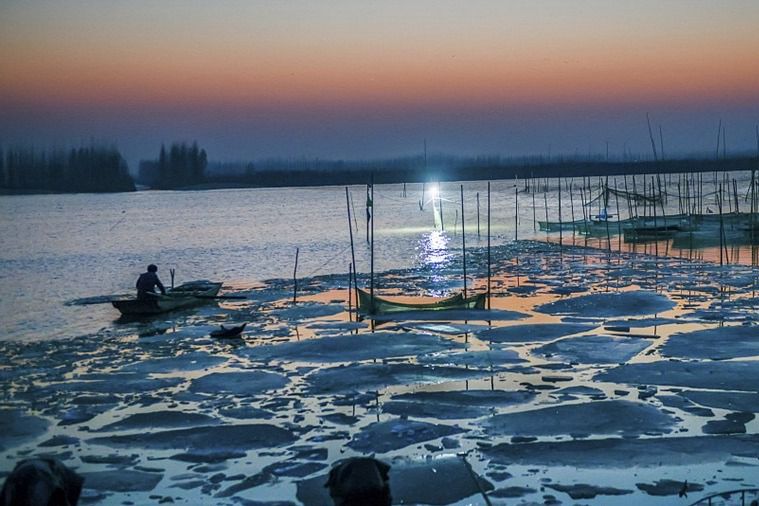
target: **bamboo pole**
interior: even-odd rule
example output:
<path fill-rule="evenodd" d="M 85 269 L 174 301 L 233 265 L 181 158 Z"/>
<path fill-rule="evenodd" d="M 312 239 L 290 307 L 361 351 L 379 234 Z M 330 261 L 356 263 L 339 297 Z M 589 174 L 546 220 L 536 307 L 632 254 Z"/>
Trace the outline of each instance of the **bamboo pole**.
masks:
<path fill-rule="evenodd" d="M 478 238 L 479 240 L 481 236 L 480 229 L 480 195 L 478 191 L 476 194 L 476 198 L 477 220 L 477 232 Z"/>
<path fill-rule="evenodd" d="M 300 248 L 296 247 L 296 251 L 294 268 L 293 273 L 293 304 L 297 303 L 297 271 L 299 255 L 299 249 Z"/>
<path fill-rule="evenodd" d="M 466 300 L 467 297 L 467 282 L 466 259 L 466 250 L 465 231 L 464 208 L 464 199 L 463 184 L 460 185 L 461 209 L 462 233 L 462 249 L 463 271 L 463 295 Z"/>
<path fill-rule="evenodd" d="M 488 181 L 487 188 L 487 289 L 488 309 L 491 309 L 491 226 L 490 228 L 491 220 L 491 214 L 490 181 Z"/>
<path fill-rule="evenodd" d="M 356 296 L 357 308 L 358 306 L 358 293 L 356 264 L 354 243 L 353 232 L 351 224 L 351 203 L 349 195 L 349 190 L 346 185 L 345 189 L 348 224 L 350 241 L 351 251 L 351 255 L 353 279 L 354 287 L 356 292 Z"/>
<path fill-rule="evenodd" d="M 371 192 L 370 196 L 372 205 L 371 217 L 370 219 L 371 223 L 370 260 L 370 311 L 373 314 L 375 309 L 374 292 L 375 285 L 374 276 L 374 224 L 376 217 L 376 210 L 373 204 L 374 202 L 374 175 L 372 172 L 371 179 Z"/>
<path fill-rule="evenodd" d="M 518 199 L 518 184 L 516 176 L 515 179 L 515 192 L 514 196 L 515 200 L 515 219 L 514 226 L 515 224 L 514 240 L 517 241 L 518 239 L 518 218 L 519 214 Z"/>

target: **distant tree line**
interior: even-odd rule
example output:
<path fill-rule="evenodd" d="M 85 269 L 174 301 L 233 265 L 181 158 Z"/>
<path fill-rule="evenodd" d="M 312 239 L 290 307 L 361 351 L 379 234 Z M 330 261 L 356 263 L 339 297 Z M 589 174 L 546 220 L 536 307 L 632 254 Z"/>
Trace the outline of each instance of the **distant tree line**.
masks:
<path fill-rule="evenodd" d="M 241 170 L 242 162 L 234 170 L 221 170 L 214 164 L 206 177 L 206 184 L 210 187 L 239 186 L 263 187 L 362 184 L 374 179 L 375 183 L 404 183 L 444 181 L 513 179 L 556 177 L 605 176 L 631 174 L 680 173 L 743 170 L 757 169 L 757 158 L 752 156 L 737 156 L 720 160 L 699 158 L 690 159 L 609 161 L 594 159 L 555 158 L 550 159 L 538 157 L 514 159 L 503 159 L 499 157 L 482 157 L 462 158 L 435 156 L 425 161 L 423 157 L 414 157 L 373 161 L 285 160 L 269 160 L 245 165 L 245 170 Z"/>
<path fill-rule="evenodd" d="M 202 184 L 205 180 L 205 171 L 208 164 L 206 151 L 199 148 L 196 142 L 189 146 L 185 143 L 173 143 L 167 151 L 163 144 L 157 160 L 145 160 L 140 162 L 138 179 L 140 183 L 159 189 L 173 189 Z"/>
<path fill-rule="evenodd" d="M 135 191 L 134 182 L 128 171 L 127 165 L 117 148 L 109 146 L 89 146 L 67 150 L 59 149 L 40 151 L 30 147 L 20 147 L 0 149 L 0 190 L 12 193 L 40 193 L 109 192 Z"/>

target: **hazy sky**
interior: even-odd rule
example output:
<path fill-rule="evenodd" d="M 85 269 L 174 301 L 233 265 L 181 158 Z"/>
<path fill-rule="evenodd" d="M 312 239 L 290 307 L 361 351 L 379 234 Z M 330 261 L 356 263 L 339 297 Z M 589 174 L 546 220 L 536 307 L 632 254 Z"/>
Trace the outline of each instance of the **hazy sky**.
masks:
<path fill-rule="evenodd" d="M 754 127 L 759 120 L 759 0 L 442 1 L 192 0 L 152 1 L 124 0 L 0 0 L 0 144 L 31 143 L 37 146 L 77 144 L 95 139 L 116 142 L 133 166 L 142 157 L 154 157 L 163 141 L 198 140 L 212 159 L 227 160 L 276 156 L 338 158 L 387 157 L 421 152 L 424 138 L 433 152 L 510 155 L 603 152 L 607 141 L 612 152 L 650 150 L 645 115 L 649 111 L 655 128 L 662 124 L 666 152 L 714 152 L 718 120 L 725 122 L 728 149 L 756 149 Z"/>

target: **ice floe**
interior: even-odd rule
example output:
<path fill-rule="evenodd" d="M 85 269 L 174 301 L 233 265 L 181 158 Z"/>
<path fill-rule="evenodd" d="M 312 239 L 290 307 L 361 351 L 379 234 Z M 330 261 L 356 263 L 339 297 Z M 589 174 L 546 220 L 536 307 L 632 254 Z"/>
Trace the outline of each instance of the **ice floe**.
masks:
<path fill-rule="evenodd" d="M 101 437 L 89 439 L 89 443 L 117 447 L 132 447 L 158 449 L 184 449 L 221 451 L 222 450 L 246 450 L 285 444 L 295 440 L 295 436 L 288 430 L 270 424 L 244 424 L 240 425 L 205 426 L 193 428 Z"/>
<path fill-rule="evenodd" d="M 280 389 L 289 383 L 289 379 L 282 374 L 258 370 L 245 370 L 247 371 L 224 372 L 213 373 L 194 379 L 188 388 L 189 392 L 215 395 L 224 394 L 239 396 L 254 396 L 267 391 Z"/>
<path fill-rule="evenodd" d="M 483 331 L 477 333 L 478 338 L 485 342 L 506 343 L 518 343 L 548 341 L 561 337 L 591 331 L 595 326 L 582 324 L 564 323 L 541 323 L 539 324 L 522 324 L 503 327 L 497 327 Z"/>
<path fill-rule="evenodd" d="M 674 418 L 646 404 L 621 400 L 612 400 L 573 404 L 567 404 L 532 410 L 495 415 L 484 422 L 484 430 L 491 435 L 549 436 L 568 435 L 575 437 L 584 437 L 601 434 L 617 434 L 627 436 L 636 436 L 653 433 L 658 434 L 670 432 L 675 423 Z"/>
<path fill-rule="evenodd" d="M 697 388 L 748 391 L 759 392 L 759 368 L 757 362 L 749 361 L 689 362 L 679 362 L 670 360 L 647 363 L 628 364 L 622 365 L 596 375 L 595 378 L 602 381 L 643 385 L 648 384 L 676 386 Z"/>
<path fill-rule="evenodd" d="M 542 346 L 533 350 L 533 354 L 541 355 L 552 360 L 562 360 L 567 362 L 588 363 L 597 363 L 601 364 L 626 362 L 649 346 L 651 342 L 645 339 L 628 337 L 599 335 L 587 335 L 562 339 Z"/>
<path fill-rule="evenodd" d="M 50 424 L 46 419 L 27 414 L 23 411 L 18 409 L 0 409 L 0 450 L 5 450 L 17 446 L 44 434 Z"/>
<path fill-rule="evenodd" d="M 616 293 L 598 293 L 563 299 L 538 306 L 534 309 L 539 312 L 556 315 L 565 315 L 599 317 L 616 317 L 654 314 L 667 311 L 675 307 L 675 303 L 665 296 L 654 292 L 641 290 Z"/>
<path fill-rule="evenodd" d="M 480 448 L 482 452 L 504 464 L 558 466 L 574 466 L 584 468 L 606 467 L 627 469 L 632 467 L 689 466 L 696 462 L 724 462 L 736 455 L 759 459 L 759 435 L 733 435 L 727 436 L 665 437 L 632 439 L 622 438 L 573 440 L 557 442 L 503 443 L 494 446 L 484 445 Z"/>
<path fill-rule="evenodd" d="M 378 359 L 394 357 L 412 356 L 455 348 L 462 348 L 463 345 L 442 339 L 434 335 L 418 333 L 404 333 L 377 332 L 373 333 L 339 335 L 273 345 L 248 348 L 239 351 L 240 354 L 252 359 L 268 361 L 296 360 L 310 362 L 347 362 L 359 360 Z"/>
<path fill-rule="evenodd" d="M 728 325 L 720 327 L 685 333 L 678 333 L 671 336 L 661 349 L 661 355 L 670 357 L 697 358 L 724 359 L 759 356 L 759 326 L 749 325 Z"/>
<path fill-rule="evenodd" d="M 535 398 L 535 392 L 524 391 L 465 390 L 467 391 L 453 391 L 417 392 L 397 395 L 382 405 L 383 412 L 404 416 L 421 417 L 429 417 L 443 419 L 456 419 L 475 418 L 485 416 L 498 407 L 514 405 L 528 402 Z"/>
<path fill-rule="evenodd" d="M 395 364 L 356 364 L 320 369 L 309 374 L 305 378 L 309 385 L 308 391 L 313 394 L 333 394 L 382 389 L 392 385 L 404 384 L 409 385 L 431 383 L 438 383 L 449 380 L 461 380 L 471 378 L 480 377 L 488 373 L 480 370 L 441 366 L 437 367 L 403 363 Z"/>

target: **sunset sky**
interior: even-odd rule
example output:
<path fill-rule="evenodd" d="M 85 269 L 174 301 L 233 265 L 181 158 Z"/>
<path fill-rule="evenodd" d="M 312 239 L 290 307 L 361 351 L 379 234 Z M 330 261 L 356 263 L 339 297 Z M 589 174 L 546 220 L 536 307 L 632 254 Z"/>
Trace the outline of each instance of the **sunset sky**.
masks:
<path fill-rule="evenodd" d="M 626 149 L 648 154 L 647 111 L 656 129 L 661 124 L 667 153 L 714 152 L 719 119 L 725 124 L 728 150 L 756 150 L 754 127 L 759 121 L 759 2 L 755 0 L 535 1 L 356 1 L 275 1 L 3 0 L 0 6 L 0 144 L 68 145 L 97 140 L 117 143 L 133 167 L 142 158 L 155 156 L 162 142 L 197 140 L 215 160 L 256 159 L 267 157 L 375 158 L 419 153 L 426 138 L 431 151 L 455 154 L 488 154 L 515 155 L 604 152 L 607 141 L 613 154 Z"/>

